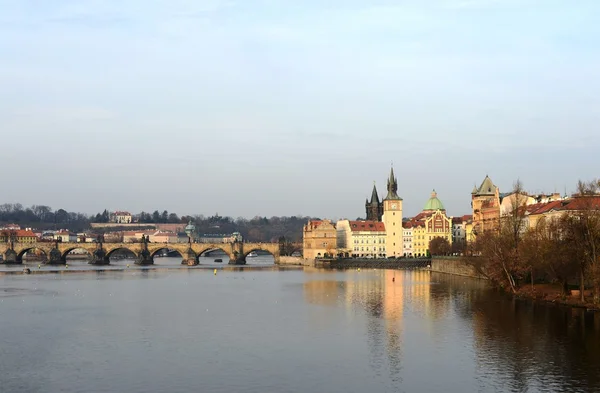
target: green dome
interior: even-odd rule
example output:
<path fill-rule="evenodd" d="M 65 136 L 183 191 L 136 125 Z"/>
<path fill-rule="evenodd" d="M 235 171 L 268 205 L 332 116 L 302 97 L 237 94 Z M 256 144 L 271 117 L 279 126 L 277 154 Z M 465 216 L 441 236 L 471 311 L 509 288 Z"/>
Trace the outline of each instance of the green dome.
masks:
<path fill-rule="evenodd" d="M 434 189 L 431 195 L 431 197 L 427 202 L 423 210 L 428 211 L 445 210 L 445 209 L 441 201 L 437 198 L 437 194 Z"/>

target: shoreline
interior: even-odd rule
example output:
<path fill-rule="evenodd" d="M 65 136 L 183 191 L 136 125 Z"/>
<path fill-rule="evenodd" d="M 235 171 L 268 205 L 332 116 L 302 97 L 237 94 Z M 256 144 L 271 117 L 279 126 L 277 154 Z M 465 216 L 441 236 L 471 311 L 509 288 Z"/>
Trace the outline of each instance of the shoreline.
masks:
<path fill-rule="evenodd" d="M 69 268 L 63 265 L 47 267 L 36 268 L 32 266 L 22 265 L 8 265 L 15 268 L 15 270 L 0 270 L 0 276 L 19 275 L 27 275 L 75 273 L 114 272 L 160 270 L 183 271 L 196 270 L 207 271 L 211 270 L 228 271 L 257 270 L 296 270 L 303 269 L 303 266 L 276 265 L 224 265 L 220 266 L 204 265 L 189 266 L 183 265 L 179 266 L 175 265 L 171 266 L 150 265 L 140 266 L 142 265 L 120 266 L 108 265 L 91 267 L 79 266 Z M 29 272 L 24 271 L 29 268 Z"/>
<path fill-rule="evenodd" d="M 530 285 L 526 285 L 518 289 L 517 293 L 508 292 L 503 289 L 504 291 L 518 299 L 528 300 L 567 307 L 583 309 L 590 312 L 600 312 L 600 305 L 589 301 L 581 302 L 578 296 L 572 296 L 564 295 L 559 285 L 551 284 L 534 284 L 532 289 Z M 591 293 L 590 296 L 586 296 L 589 300 Z"/>

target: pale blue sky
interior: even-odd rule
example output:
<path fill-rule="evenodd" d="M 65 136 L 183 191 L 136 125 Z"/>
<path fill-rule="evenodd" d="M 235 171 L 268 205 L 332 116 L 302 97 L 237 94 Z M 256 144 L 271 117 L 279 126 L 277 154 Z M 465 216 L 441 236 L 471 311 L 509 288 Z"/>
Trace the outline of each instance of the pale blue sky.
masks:
<path fill-rule="evenodd" d="M 91 213 L 107 208 L 133 211 L 163 209 L 183 214 L 201 213 L 239 216 L 300 214 L 335 218 L 364 216 L 364 202 L 376 180 L 381 196 L 385 195 L 385 180 L 393 160 L 407 214 L 417 214 L 435 187 L 451 215 L 469 213 L 471 188 L 488 174 L 504 191 L 519 177 L 530 191 L 572 191 L 577 180 L 598 177 L 600 138 L 600 2 L 596 0 L 406 0 L 402 1 L 152 0 L 0 0 L 0 156 L 4 164 L 0 203 L 48 204 L 52 207 Z"/>

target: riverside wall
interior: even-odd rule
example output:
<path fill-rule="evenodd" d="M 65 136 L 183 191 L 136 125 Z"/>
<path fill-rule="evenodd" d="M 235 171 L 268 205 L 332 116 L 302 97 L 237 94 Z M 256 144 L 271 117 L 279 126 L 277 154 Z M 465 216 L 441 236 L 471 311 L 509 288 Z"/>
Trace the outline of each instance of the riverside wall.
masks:
<path fill-rule="evenodd" d="M 311 267 L 315 266 L 315 260 L 313 259 L 305 259 L 302 257 L 284 256 L 280 256 L 279 260 L 278 265 L 299 266 L 311 266 Z"/>
<path fill-rule="evenodd" d="M 404 258 L 400 259 L 342 259 L 322 260 L 322 267 L 326 268 L 337 269 L 362 268 L 385 269 L 428 269 L 431 261 L 430 259 L 421 259 Z"/>
<path fill-rule="evenodd" d="M 480 273 L 476 267 L 466 259 L 459 257 L 434 257 L 431 261 L 431 271 L 436 272 L 455 275 L 481 279 L 487 279 L 484 275 Z"/>

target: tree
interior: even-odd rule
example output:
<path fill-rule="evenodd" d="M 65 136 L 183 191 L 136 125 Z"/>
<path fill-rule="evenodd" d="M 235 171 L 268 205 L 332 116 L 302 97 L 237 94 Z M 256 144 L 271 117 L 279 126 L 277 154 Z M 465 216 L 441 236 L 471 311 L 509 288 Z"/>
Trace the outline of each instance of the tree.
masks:
<path fill-rule="evenodd" d="M 69 223 L 69 216 L 68 212 L 63 209 L 60 209 L 55 212 L 55 222 L 59 224 Z"/>
<path fill-rule="evenodd" d="M 590 276 L 593 286 L 593 300 L 596 304 L 600 303 L 600 194 L 600 180 L 595 180 L 588 182 L 578 181 L 578 191 L 573 201 L 574 209 L 563 217 L 563 235 L 568 248 L 575 258 L 580 261 L 579 266 L 579 279 L 581 302 L 585 301 L 584 295 L 586 274 Z"/>
<path fill-rule="evenodd" d="M 167 220 L 170 223 L 178 223 L 181 221 L 176 213 L 170 213 Z"/>
<path fill-rule="evenodd" d="M 451 251 L 451 246 L 449 242 L 446 238 L 442 237 L 434 237 L 429 244 L 429 250 L 431 255 L 435 256 L 444 255 L 448 255 Z"/>
<path fill-rule="evenodd" d="M 161 216 L 158 210 L 155 210 L 152 214 L 151 222 L 156 223 L 160 223 Z"/>
<path fill-rule="evenodd" d="M 160 218 L 160 222 L 163 223 L 167 223 L 168 221 L 169 214 L 167 210 L 164 210 L 161 215 Z"/>
<path fill-rule="evenodd" d="M 495 231 L 487 231 L 477 237 L 477 246 L 481 251 L 481 255 L 484 259 L 484 269 L 489 278 L 501 286 L 508 286 L 514 294 L 517 290 L 519 279 L 531 271 L 530 267 L 524 265 L 520 257 L 520 245 L 525 232 L 525 211 L 526 196 L 521 182 L 518 180 L 514 183 L 512 192 L 508 197 L 510 201 L 509 211 L 500 217 Z"/>

